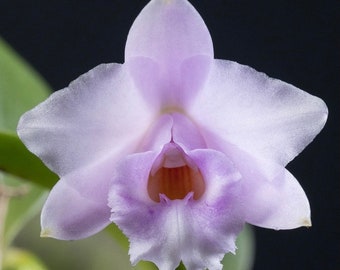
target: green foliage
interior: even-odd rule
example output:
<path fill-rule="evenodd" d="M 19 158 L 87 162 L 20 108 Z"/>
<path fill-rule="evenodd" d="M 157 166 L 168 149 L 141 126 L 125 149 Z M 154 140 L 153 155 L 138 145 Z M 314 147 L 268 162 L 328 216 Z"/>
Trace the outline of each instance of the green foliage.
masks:
<path fill-rule="evenodd" d="M 43 79 L 19 56 L 0 38 L 0 131 L 15 131 L 19 119 L 22 114 L 44 100 L 50 93 L 50 89 Z"/>
<path fill-rule="evenodd" d="M 58 179 L 56 175 L 47 168 L 45 166 L 40 159 L 27 150 L 15 133 L 0 132 L 0 170 L 7 173 L 12 174 L 40 185 L 47 188 L 51 188 L 55 184 Z"/>
<path fill-rule="evenodd" d="M 1 177 L 2 188 L 10 190 L 16 194 L 11 197 L 9 201 L 5 223 L 4 238 L 3 240 L 5 245 L 10 244 L 16 235 L 26 223 L 28 221 L 40 211 L 41 207 L 47 196 L 47 191 L 38 186 L 33 184 L 27 183 L 18 178 L 8 174 L 2 174 Z"/>
<path fill-rule="evenodd" d="M 12 248 L 5 253 L 4 263 L 3 268 L 4 266 L 4 270 L 47 270 L 47 269 L 39 259 L 31 253 L 25 250 Z"/>
<path fill-rule="evenodd" d="M 47 85 L 34 70 L 20 58 L 4 41 L 0 39 L 0 189 L 1 203 L 0 210 L 1 224 L 1 235 L 0 248 L 4 250 L 26 223 L 29 219 L 39 212 L 46 197 L 46 190 L 33 184 L 32 182 L 37 182 L 46 186 L 51 186 L 56 180 L 56 176 L 52 173 L 42 164 L 40 160 L 27 150 L 18 138 L 15 132 L 18 120 L 23 113 L 36 105 L 47 97 L 50 91 Z M 32 180 L 29 182 L 22 179 Z"/>
<path fill-rule="evenodd" d="M 19 56 L 0 38 L 0 154 L 0 170 L 20 177 L 50 188 L 57 181 L 57 176 L 48 170 L 38 158 L 29 152 L 18 138 L 16 134 L 16 127 L 19 119 L 22 114 L 35 106 L 46 98 L 52 92 L 43 79 Z"/>
<path fill-rule="evenodd" d="M 237 239 L 236 244 L 237 246 L 236 255 L 228 253 L 224 258 L 222 262 L 224 266 L 223 269 L 226 270 L 230 269 L 231 270 L 248 270 L 252 269 L 255 252 L 254 239 L 254 235 L 251 227 L 247 225 L 240 234 Z"/>

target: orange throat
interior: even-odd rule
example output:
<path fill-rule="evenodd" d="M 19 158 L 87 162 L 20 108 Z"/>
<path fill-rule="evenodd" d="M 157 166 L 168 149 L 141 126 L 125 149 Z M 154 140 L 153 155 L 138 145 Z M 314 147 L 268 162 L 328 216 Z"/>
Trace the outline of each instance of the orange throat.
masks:
<path fill-rule="evenodd" d="M 168 199 L 173 200 L 180 199 L 184 199 L 188 193 L 193 192 L 193 199 L 198 200 L 203 194 L 205 190 L 205 184 L 202 176 L 199 170 L 190 168 L 187 164 L 183 166 L 177 167 L 172 168 L 162 167 L 155 172 L 154 174 L 150 173 L 147 187 L 149 196 L 152 200 L 156 202 L 160 202 L 159 194 L 164 194 Z"/>

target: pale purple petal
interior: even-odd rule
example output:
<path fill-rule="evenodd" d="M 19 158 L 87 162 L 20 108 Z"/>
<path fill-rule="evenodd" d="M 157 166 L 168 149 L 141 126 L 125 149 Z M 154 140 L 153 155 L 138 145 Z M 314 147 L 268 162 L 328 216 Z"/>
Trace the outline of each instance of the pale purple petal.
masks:
<path fill-rule="evenodd" d="M 173 117 L 169 114 L 163 114 L 165 115 L 161 115 L 155 119 L 153 123 L 151 123 L 149 128 L 148 130 L 144 135 L 138 147 L 138 152 L 149 151 L 160 151 L 162 148 L 164 144 L 168 143 L 171 139 L 172 135 L 171 134 L 171 130 L 173 126 Z"/>
<path fill-rule="evenodd" d="M 114 176 L 115 167 L 114 166 L 117 162 L 116 157 L 111 157 L 104 160 L 100 160 L 86 167 L 82 167 L 80 171 L 75 171 L 63 177 L 53 188 L 43 208 L 41 218 L 42 232 L 42 236 L 46 236 L 66 240 L 73 240 L 87 237 L 98 232 L 107 226 L 109 222 L 110 213 L 110 209 L 107 205 L 108 191 L 111 185 L 111 181 Z"/>
<path fill-rule="evenodd" d="M 204 83 L 209 71 L 211 62 L 213 58 L 213 47 L 211 38 L 208 30 L 203 20 L 197 12 L 188 1 L 182 0 L 165 1 L 157 0 L 153 0 L 145 7 L 136 19 L 130 30 L 126 44 L 125 55 L 125 62 L 138 88 L 142 90 L 145 97 L 154 106 L 179 106 L 190 102 L 193 96 Z"/>
<path fill-rule="evenodd" d="M 110 214 L 110 211 L 106 204 L 94 201 L 81 194 L 76 188 L 68 185 L 67 181 L 61 179 L 53 188 L 44 206 L 41 217 L 41 237 L 50 237 L 62 240 L 75 240 L 88 237 L 104 229 L 110 222 L 109 218 Z"/>
<path fill-rule="evenodd" d="M 302 226 L 311 226 L 310 215 L 310 207 L 305 193 L 295 178 L 282 166 L 269 161 L 253 157 L 236 146 L 231 144 L 223 143 L 218 137 L 210 135 L 210 140 L 213 144 L 212 147 L 219 145 L 221 149 L 233 163 L 235 167 L 242 177 L 240 182 L 242 187 L 242 191 L 239 200 L 239 211 L 243 213 L 246 221 L 251 224 L 263 227 L 275 229 L 290 229 Z"/>
<path fill-rule="evenodd" d="M 206 185 L 206 189 L 205 193 L 202 198 L 208 205 L 217 205 L 219 200 L 221 200 L 225 203 L 228 199 L 226 195 L 231 194 L 235 195 L 234 201 L 239 195 L 240 190 L 239 190 L 242 180 L 242 176 L 231 159 L 224 154 L 220 152 L 214 150 L 208 149 L 203 149 L 199 150 L 194 150 L 188 153 L 188 154 L 193 160 L 204 176 Z M 236 203 L 232 203 L 229 197 L 230 201 L 223 207 L 230 207 L 230 211 L 232 211 L 232 207 L 236 207 Z M 241 212 L 239 216 L 238 214 L 238 219 L 242 220 L 242 216 Z"/>
<path fill-rule="evenodd" d="M 200 133 L 199 129 L 191 119 L 185 115 L 178 113 L 172 113 L 173 120 L 172 135 L 173 140 L 179 145 L 186 151 L 197 149 L 203 149 L 207 148 L 203 137 Z"/>
<path fill-rule="evenodd" d="M 303 226 L 311 226 L 310 213 L 310 206 L 306 195 L 299 183 L 285 168 L 269 161 L 262 160 L 252 157 L 245 152 L 241 151 L 235 147 L 229 147 L 228 150 L 232 157 L 230 157 L 235 166 L 242 176 L 242 182 L 241 180 L 242 190 L 240 200 L 240 206 L 247 222 L 257 226 L 274 229 L 291 229 Z"/>
<path fill-rule="evenodd" d="M 260 177 L 256 178 L 247 177 L 243 184 L 243 204 L 246 205 L 245 210 L 245 218 L 247 222 L 260 227 L 275 229 L 291 229 L 303 226 L 307 227 L 311 226 L 310 207 L 308 200 L 304 191 L 296 179 L 286 170 L 269 181 Z"/>
<path fill-rule="evenodd" d="M 194 200 L 190 192 L 184 200 L 170 200 L 161 195 L 161 200 L 158 204 L 145 195 L 149 174 L 157 155 L 155 152 L 142 153 L 129 156 L 120 164 L 109 195 L 109 205 L 112 209 L 111 220 L 117 224 L 130 239 L 130 254 L 132 263 L 136 264 L 140 260 L 149 260 L 153 262 L 161 269 L 174 269 L 182 259 L 187 269 L 202 269 L 206 267 L 210 269 L 222 269 L 220 262 L 226 252 L 235 252 L 235 237 L 243 227 L 243 214 L 237 208 L 240 189 L 240 176 L 224 154 L 210 150 L 195 150 L 187 154 L 196 162 L 206 181 L 206 192 L 200 199 Z"/>
<path fill-rule="evenodd" d="M 22 116 L 18 128 L 18 133 L 28 149 L 40 157 L 48 167 L 60 175 L 64 175 L 70 172 L 95 161 L 107 155 L 122 155 L 127 152 L 132 152 L 138 144 L 140 139 L 149 126 L 153 115 L 150 107 L 146 105 L 131 81 L 123 66 L 116 64 L 107 64 L 98 66 L 71 83 L 69 87 L 52 94 L 47 100 Z"/>
<path fill-rule="evenodd" d="M 269 78 L 265 74 L 257 72 L 251 68 L 233 62 L 216 60 L 213 65 L 209 79 L 206 84 L 204 90 L 200 92 L 193 105 L 188 111 L 197 122 L 199 126 L 221 137 L 226 142 L 234 144 L 250 154 L 259 158 L 271 160 L 284 166 L 306 147 L 320 131 L 324 125 L 327 117 L 327 108 L 322 100 L 282 81 Z M 209 148 L 209 137 L 205 138 Z"/>
<path fill-rule="evenodd" d="M 178 65 L 185 60 L 197 55 L 205 55 L 213 58 L 213 47 L 211 38 L 208 30 L 202 18 L 188 1 L 184 0 L 175 0 L 169 1 L 153 0 L 144 8 L 136 19 L 131 28 L 128 37 L 125 50 L 125 60 L 136 57 L 144 57 L 152 59 L 158 63 L 164 68 L 170 68 L 166 66 L 173 64 Z"/>
<path fill-rule="evenodd" d="M 202 149 L 206 148 L 205 142 L 198 128 L 193 121 L 184 114 L 178 113 L 169 112 L 169 113 L 158 116 L 150 126 L 148 130 L 143 137 L 140 144 L 139 143 L 138 152 L 145 151 L 160 151 L 163 147 L 166 144 L 173 140 L 185 150 Z"/>

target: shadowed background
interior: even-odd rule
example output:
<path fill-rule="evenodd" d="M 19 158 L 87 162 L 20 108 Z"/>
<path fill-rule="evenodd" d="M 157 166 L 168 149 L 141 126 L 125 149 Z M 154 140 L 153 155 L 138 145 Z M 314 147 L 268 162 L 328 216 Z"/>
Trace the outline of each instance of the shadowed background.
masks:
<path fill-rule="evenodd" d="M 197 0 L 191 2 L 203 17 L 212 35 L 216 58 L 227 59 L 248 65 L 273 77 L 281 79 L 325 100 L 329 108 L 330 114 L 325 128 L 310 146 L 287 167 L 296 176 L 306 192 L 311 204 L 313 227 L 287 231 L 275 231 L 256 228 L 256 247 L 255 270 L 272 269 L 336 269 L 340 264 L 339 258 L 340 246 L 339 218 L 340 214 L 340 141 L 339 128 L 340 48 L 340 27 L 336 19 L 340 17 L 340 3 L 336 1 L 257 1 Z M 65 87 L 77 77 L 100 63 L 115 62 L 123 62 L 125 43 L 128 31 L 134 19 L 148 1 L 142 0 L 96 1 L 26 1 L 0 0 L 0 35 L 39 72 L 55 90 Z"/>

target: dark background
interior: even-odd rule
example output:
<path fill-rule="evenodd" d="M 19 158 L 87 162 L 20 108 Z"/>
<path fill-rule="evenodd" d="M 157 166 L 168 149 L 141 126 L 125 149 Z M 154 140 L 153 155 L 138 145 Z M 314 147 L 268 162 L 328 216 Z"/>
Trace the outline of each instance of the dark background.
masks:
<path fill-rule="evenodd" d="M 286 231 L 275 231 L 256 228 L 256 248 L 255 270 L 278 269 L 340 269 L 340 195 L 340 162 L 339 108 L 340 66 L 339 25 L 336 20 L 340 18 L 340 1 L 288 1 L 196 0 L 191 2 L 201 14 L 207 25 L 213 38 L 216 58 L 233 60 L 248 65 L 273 77 L 281 79 L 322 98 L 328 105 L 330 113 L 326 127 L 310 146 L 287 167 L 297 177 L 309 197 L 312 211 L 313 227 Z M 79 1 L 26 1 L 0 0 L 0 35 L 43 75 L 55 91 L 66 86 L 69 82 L 100 63 L 111 62 L 123 62 L 124 47 L 128 31 L 134 19 L 148 1 L 143 0 Z"/>

